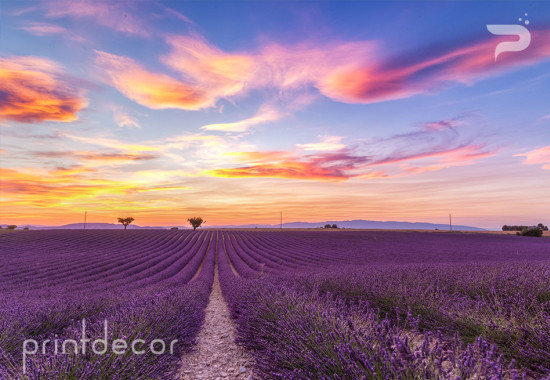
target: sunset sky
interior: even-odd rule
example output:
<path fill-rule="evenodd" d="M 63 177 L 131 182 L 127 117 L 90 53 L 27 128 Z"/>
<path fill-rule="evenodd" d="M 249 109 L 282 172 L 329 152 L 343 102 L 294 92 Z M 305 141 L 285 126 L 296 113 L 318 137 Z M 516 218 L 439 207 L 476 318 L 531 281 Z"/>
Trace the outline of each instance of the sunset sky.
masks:
<path fill-rule="evenodd" d="M 137 225 L 185 225 L 187 217 L 202 216 L 209 225 L 260 223 L 277 223 L 282 210 L 285 222 L 360 219 L 446 223 L 451 212 L 455 223 L 495 229 L 504 224 L 550 223 L 550 6 L 542 1 L 510 2 L 285 1 L 281 2 L 253 1 L 5 1 L 0 2 L 0 223 L 55 225 L 81 222 L 86 210 L 89 222 L 115 222 L 118 216 L 133 216 Z M 517 40 L 516 36 L 495 36 L 488 31 L 487 24 L 523 25 L 531 34 L 530 46 L 523 51 L 503 52 L 494 60 L 497 43 Z"/>

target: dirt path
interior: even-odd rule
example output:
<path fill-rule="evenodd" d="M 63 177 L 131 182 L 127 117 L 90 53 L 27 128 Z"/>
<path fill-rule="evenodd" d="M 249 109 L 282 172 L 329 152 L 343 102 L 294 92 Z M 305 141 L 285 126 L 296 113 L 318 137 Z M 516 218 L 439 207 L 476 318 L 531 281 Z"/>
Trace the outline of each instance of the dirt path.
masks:
<path fill-rule="evenodd" d="M 216 265 L 213 286 L 206 312 L 204 324 L 197 337 L 197 344 L 192 352 L 183 356 L 179 378 L 184 380 L 199 379 L 209 380 L 214 379 L 252 379 L 252 359 L 244 349 L 235 343 L 236 331 L 233 322 L 230 318 L 229 310 L 221 292 L 218 276 L 218 269 Z"/>

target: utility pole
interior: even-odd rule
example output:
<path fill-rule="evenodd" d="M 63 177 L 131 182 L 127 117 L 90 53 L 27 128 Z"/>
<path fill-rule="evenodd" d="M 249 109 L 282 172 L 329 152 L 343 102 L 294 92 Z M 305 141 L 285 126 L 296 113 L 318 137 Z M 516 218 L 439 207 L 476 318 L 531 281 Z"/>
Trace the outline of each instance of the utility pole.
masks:
<path fill-rule="evenodd" d="M 86 228 L 87 213 L 87 211 L 85 211 L 84 222 L 84 231 Z"/>
<path fill-rule="evenodd" d="M 450 229 L 452 232 L 452 218 L 450 213 L 449 215 L 449 221 Z"/>

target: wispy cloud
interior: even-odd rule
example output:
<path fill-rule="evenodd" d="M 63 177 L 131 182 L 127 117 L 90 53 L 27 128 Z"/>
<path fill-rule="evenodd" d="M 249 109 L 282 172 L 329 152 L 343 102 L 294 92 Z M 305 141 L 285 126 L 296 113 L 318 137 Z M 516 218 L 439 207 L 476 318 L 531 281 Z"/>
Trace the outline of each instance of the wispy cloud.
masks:
<path fill-rule="evenodd" d="M 324 136 L 321 142 L 304 144 L 299 144 L 296 146 L 303 150 L 310 151 L 335 151 L 340 150 L 346 147 L 346 145 L 341 143 L 342 137 L 336 136 Z"/>
<path fill-rule="evenodd" d="M 134 35 L 143 37 L 147 37 L 151 35 L 151 31 L 147 23 L 137 16 L 131 11 L 133 7 L 133 2 L 127 1 L 118 1 L 114 2 L 103 0 L 56 0 L 45 2 L 42 4 L 46 11 L 46 16 L 51 18 L 70 17 L 78 19 L 89 19 L 96 22 L 100 25 L 129 35 Z"/>
<path fill-rule="evenodd" d="M 72 159 L 79 164 L 75 165 L 79 168 L 90 168 L 108 165 L 116 165 L 146 161 L 157 159 L 159 155 L 147 153 L 107 152 L 81 151 L 39 151 L 33 153 L 34 156 L 42 158 L 55 159 Z M 74 166 L 70 168 L 73 170 Z"/>
<path fill-rule="evenodd" d="M 39 36 L 66 35 L 70 35 L 69 30 L 61 26 L 48 23 L 36 22 L 31 22 L 33 23 L 28 23 L 18 29 L 24 30 L 34 35 Z"/>
<path fill-rule="evenodd" d="M 444 49 L 420 49 L 421 53 L 404 55 L 385 59 L 378 58 L 381 44 L 371 41 L 305 42 L 292 45 L 269 43 L 253 51 L 231 53 L 223 51 L 200 36 L 169 36 L 165 39 L 171 47 L 170 53 L 161 57 L 162 62 L 180 75 L 179 80 L 148 72 L 131 58 L 104 55 L 111 63 L 107 68 L 112 77 L 127 77 L 123 73 L 130 66 L 145 76 L 156 78 L 166 84 L 184 89 L 184 102 L 174 102 L 180 107 L 187 109 L 197 109 L 215 106 L 218 99 L 245 95 L 253 89 L 276 89 L 282 94 L 303 91 L 309 87 L 317 88 L 320 93 L 336 101 L 352 103 L 368 103 L 405 98 L 420 94 L 434 93 L 453 83 L 471 84 L 490 76 L 550 58 L 550 30 L 533 31 L 533 41 L 529 49 L 521 54 L 505 55 L 495 64 L 493 55 L 495 38 L 484 38 L 465 44 L 454 44 L 451 40 Z M 148 102 L 143 100 L 143 92 L 155 92 L 153 83 L 144 81 L 139 85 L 123 86 L 119 83 L 129 81 L 119 80 L 115 86 L 129 97 L 145 105 L 156 107 L 159 102 Z M 231 129 L 243 129 L 246 124 L 231 124 L 224 127 Z"/>
<path fill-rule="evenodd" d="M 278 120 L 285 115 L 273 107 L 268 105 L 263 105 L 260 109 L 256 115 L 252 117 L 235 122 L 227 123 L 209 124 L 201 127 L 201 129 L 205 130 L 229 132 L 244 132 L 250 129 L 251 127 L 262 124 Z"/>
<path fill-rule="evenodd" d="M 530 165 L 542 165 L 542 169 L 550 170 L 550 145 L 542 148 L 530 151 L 525 153 L 516 154 L 513 156 L 520 157 L 526 157 L 523 163 Z"/>
<path fill-rule="evenodd" d="M 207 175 L 219 177 L 241 178 L 250 177 L 266 177 L 324 181 L 342 181 L 350 179 L 369 179 L 416 174 L 458 166 L 472 165 L 481 159 L 493 156 L 498 152 L 494 149 L 489 149 L 482 145 L 466 145 L 445 150 L 419 151 L 414 154 L 381 157 L 361 155 L 350 148 L 345 148 L 331 153 L 303 154 L 296 152 L 248 152 L 236 153 L 231 156 L 239 161 L 245 161 L 249 165 L 206 171 Z M 380 166 L 383 170 L 372 170 Z"/>
<path fill-rule="evenodd" d="M 72 168 L 60 168 L 49 171 L 22 168 L 12 169 L 0 168 L 0 185 L 3 190 L 3 201 L 9 201 L 11 205 L 20 206 L 27 206 L 45 208 L 57 207 L 73 203 L 92 202 L 98 207 L 118 208 L 126 202 L 132 204 L 136 202 L 128 199 L 128 195 L 146 192 L 148 203 L 162 200 L 166 192 L 183 191 L 189 190 L 187 186 L 178 186 L 163 184 L 160 180 L 153 184 L 138 180 L 120 179 L 120 180 L 98 177 L 99 172 L 76 166 Z"/>
<path fill-rule="evenodd" d="M 430 122 L 425 123 L 422 125 L 422 129 L 429 131 L 437 131 L 447 129 L 454 129 L 454 128 L 463 124 L 462 120 L 459 118 L 455 118 L 453 119 L 449 119 Z"/>
<path fill-rule="evenodd" d="M 413 153 L 407 152 L 396 152 L 386 157 L 372 161 L 371 165 L 383 165 L 433 158 L 441 158 L 443 163 L 451 164 L 454 163 L 470 163 L 476 159 L 488 157 L 494 155 L 498 150 L 488 149 L 484 144 L 475 145 L 463 144 L 456 147 L 446 148 L 436 147 L 432 150 L 427 150 Z"/>
<path fill-rule="evenodd" d="M 460 83 L 471 84 L 492 75 L 495 75 L 514 68 L 530 64 L 550 58 L 550 30 L 532 31 L 532 42 L 530 48 L 520 54 L 511 54 L 503 55 L 496 64 L 493 55 L 496 38 L 486 38 L 467 44 L 453 45 L 451 41 L 444 52 L 425 50 L 420 54 L 413 54 L 405 55 L 391 59 L 332 73 L 320 80 L 320 89 L 322 93 L 336 100 L 353 103 L 366 103 L 405 98 L 415 95 L 435 92 L 452 83 Z"/>
<path fill-rule="evenodd" d="M 141 125 L 137 119 L 131 116 L 121 107 L 113 107 L 114 120 L 119 127 L 124 128 L 132 128 L 141 129 Z"/>
<path fill-rule="evenodd" d="M 320 138 L 322 142 L 296 145 L 294 150 L 282 151 L 249 151 L 226 154 L 228 164 L 234 167 L 206 171 L 206 175 L 241 178 L 248 177 L 268 177 L 323 181 L 344 181 L 350 179 L 369 180 L 367 179 L 397 177 L 461 166 L 472 165 L 483 159 L 493 156 L 500 150 L 482 142 L 474 142 L 476 137 L 464 136 L 452 129 L 453 125 L 463 124 L 466 128 L 467 123 L 464 118 L 456 118 L 436 122 L 426 123 L 418 130 L 371 141 L 360 141 L 351 146 L 344 144 L 340 136 L 327 136 Z"/>
<path fill-rule="evenodd" d="M 352 175 L 349 173 L 368 161 L 368 158 L 364 157 L 355 156 L 347 151 L 343 150 L 339 152 L 300 156 L 292 154 L 288 152 L 268 152 L 264 154 L 261 152 L 241 152 L 238 158 L 252 161 L 263 160 L 264 162 L 256 164 L 234 168 L 212 170 L 207 172 L 208 175 L 219 177 L 241 178 L 252 177 L 265 177 L 310 180 L 325 181 L 340 181 L 349 179 Z"/>
<path fill-rule="evenodd" d="M 60 66 L 56 63 L 48 59 L 29 56 L 14 56 L 16 57 L 0 58 L 0 120 L 11 120 L 26 123 L 49 121 L 57 121 L 70 122 L 78 119 L 77 115 L 87 104 L 87 100 L 82 96 L 81 91 L 75 89 L 64 75 Z"/>
<path fill-rule="evenodd" d="M 96 60 L 97 65 L 103 69 L 106 75 L 106 80 L 129 98 L 144 106 L 154 109 L 178 108 L 182 109 L 195 110 L 211 106 L 213 101 L 207 94 L 198 87 L 194 87 L 164 74 L 154 73 L 147 70 L 141 65 L 129 58 L 115 55 L 100 51 L 96 51 L 97 55 Z"/>

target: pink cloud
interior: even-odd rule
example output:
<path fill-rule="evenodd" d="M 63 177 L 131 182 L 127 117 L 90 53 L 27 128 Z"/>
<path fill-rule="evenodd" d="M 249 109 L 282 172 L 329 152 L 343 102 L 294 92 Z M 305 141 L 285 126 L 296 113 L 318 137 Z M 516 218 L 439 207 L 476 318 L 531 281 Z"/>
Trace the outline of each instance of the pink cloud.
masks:
<path fill-rule="evenodd" d="M 70 32 L 67 29 L 56 25 L 44 23 L 31 23 L 19 28 L 26 31 L 32 34 L 39 36 L 46 36 L 60 34 L 66 34 Z"/>
<path fill-rule="evenodd" d="M 550 170 L 550 145 L 542 148 L 530 151 L 525 153 L 513 155 L 520 157 L 527 157 L 523 162 L 525 164 L 533 165 L 533 164 L 537 165 L 542 165 L 542 169 Z"/>
<path fill-rule="evenodd" d="M 423 129 L 427 131 L 438 131 L 448 129 L 452 129 L 458 126 L 462 125 L 462 121 L 458 119 L 449 119 L 447 120 L 443 120 L 425 123 L 422 126 Z"/>
<path fill-rule="evenodd" d="M 517 67 L 534 63 L 550 57 L 550 31 L 546 30 L 532 31 L 532 42 L 530 47 L 523 52 L 505 53 L 498 62 L 494 62 L 494 49 L 499 40 L 499 37 L 488 37 L 471 44 L 454 47 L 444 53 L 429 53 L 423 54 L 421 59 L 412 59 L 406 56 L 399 57 L 393 60 L 388 60 L 344 70 L 338 70 L 326 76 L 319 81 L 319 89 L 325 95 L 336 100 L 352 103 L 368 103 L 409 97 L 415 95 L 433 92 L 446 85 L 453 82 L 470 84 L 489 76 Z"/>
<path fill-rule="evenodd" d="M 375 165 L 380 165 L 393 164 L 403 162 L 433 158 L 439 158 L 443 162 L 448 164 L 459 163 L 469 163 L 477 159 L 489 157 L 496 154 L 497 150 L 492 150 L 487 148 L 482 144 L 473 145 L 463 144 L 457 147 L 447 148 L 435 147 L 431 149 L 426 149 L 422 151 L 411 153 L 395 152 L 384 158 L 375 160 L 370 164 Z"/>
<path fill-rule="evenodd" d="M 113 2 L 102 0 L 56 0 L 43 4 L 46 8 L 46 16 L 55 18 L 64 17 L 71 17 L 79 19 L 90 19 L 105 27 L 131 35 L 144 37 L 148 37 L 151 33 L 145 22 L 138 18 L 129 10 L 132 6 L 132 2 L 124 1 L 119 1 Z"/>
<path fill-rule="evenodd" d="M 82 37 L 77 35 L 65 28 L 57 25 L 47 23 L 43 23 L 33 22 L 34 23 L 29 23 L 19 28 L 39 37 L 48 36 L 54 36 L 59 35 L 78 42 L 83 42 L 86 40 Z"/>
<path fill-rule="evenodd" d="M 270 43 L 260 47 L 254 51 L 226 52 L 211 44 L 200 36 L 166 36 L 166 42 L 172 47 L 169 53 L 161 57 L 161 61 L 178 74 L 178 78 L 148 71 L 141 65 L 130 58 L 99 52 L 98 62 L 109 74 L 114 85 L 129 98 L 152 108 L 181 108 L 193 110 L 215 106 L 219 99 L 248 95 L 251 90 L 264 89 L 277 89 L 282 97 L 289 93 L 303 93 L 315 87 L 320 93 L 336 101 L 352 103 L 369 103 L 409 97 L 420 94 L 433 93 L 453 83 L 471 84 L 486 77 L 550 58 L 550 30 L 532 31 L 532 45 L 524 52 L 505 53 L 494 62 L 494 48 L 501 37 L 489 36 L 469 44 L 454 45 L 450 42 L 444 51 L 425 50 L 413 55 L 396 57 L 391 59 L 381 58 L 379 43 L 371 41 L 336 41 L 319 43 L 313 41 L 290 45 Z M 253 125 L 257 120 L 253 118 L 221 127 L 230 129 L 247 130 L 250 121 Z M 426 129 L 450 128 L 455 125 L 441 123 L 426 125 Z M 159 87 L 169 89 L 165 96 L 160 96 Z M 177 98 L 181 89 L 183 95 L 171 102 L 170 97 Z M 143 80 L 127 71 L 139 73 Z M 264 118 L 257 114 L 259 122 Z"/>
<path fill-rule="evenodd" d="M 168 36 L 167 41 L 172 47 L 172 51 L 161 59 L 165 64 L 175 70 L 180 72 L 183 77 L 194 83 L 208 89 L 218 97 L 224 97 L 245 93 L 251 89 L 270 87 L 285 89 L 295 89 L 310 85 L 329 73 L 336 67 L 343 68 L 359 62 L 363 64 L 374 47 L 374 42 L 343 42 L 320 45 L 305 43 L 288 46 L 277 44 L 270 44 L 262 47 L 256 52 L 227 53 L 200 37 L 176 36 Z"/>

